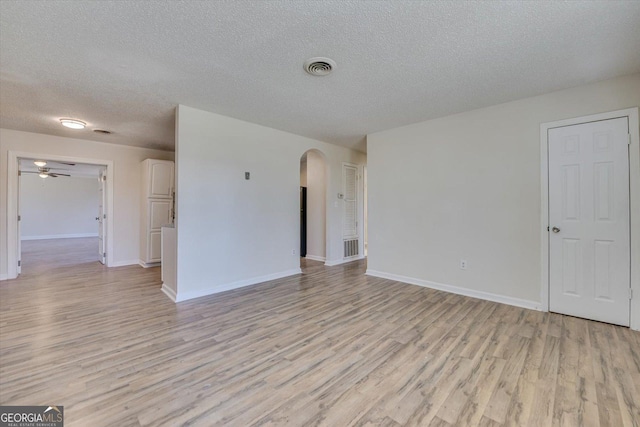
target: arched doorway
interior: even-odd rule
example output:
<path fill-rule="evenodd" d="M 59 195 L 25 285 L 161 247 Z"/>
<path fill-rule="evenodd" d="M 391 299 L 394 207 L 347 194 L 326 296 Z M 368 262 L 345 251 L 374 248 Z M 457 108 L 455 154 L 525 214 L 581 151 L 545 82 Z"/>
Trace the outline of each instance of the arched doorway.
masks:
<path fill-rule="evenodd" d="M 327 244 L 326 233 L 327 213 L 326 204 L 327 176 L 328 172 L 326 158 L 324 154 L 318 150 L 312 149 L 304 153 L 300 160 L 300 251 L 301 261 L 304 267 L 304 260 L 325 262 Z"/>

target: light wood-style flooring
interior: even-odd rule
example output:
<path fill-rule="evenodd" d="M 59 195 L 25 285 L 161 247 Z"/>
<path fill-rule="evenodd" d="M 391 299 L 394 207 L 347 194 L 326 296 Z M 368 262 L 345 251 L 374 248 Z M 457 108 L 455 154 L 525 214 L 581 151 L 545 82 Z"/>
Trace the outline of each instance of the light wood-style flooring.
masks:
<path fill-rule="evenodd" d="M 67 426 L 250 426 L 254 425 L 327 426 L 499 426 L 640 426 L 640 333 L 625 328 L 554 314 L 532 311 L 441 292 L 364 275 L 364 261 L 330 268 L 308 260 L 303 266 L 304 274 L 177 304 L 170 301 L 160 290 L 160 269 L 134 266 L 107 269 L 80 251 L 84 238 L 53 242 L 25 242 L 24 273 L 18 280 L 0 282 L 0 403 L 4 405 L 63 405 Z M 77 265 L 70 265 L 66 253 L 77 253 Z"/>

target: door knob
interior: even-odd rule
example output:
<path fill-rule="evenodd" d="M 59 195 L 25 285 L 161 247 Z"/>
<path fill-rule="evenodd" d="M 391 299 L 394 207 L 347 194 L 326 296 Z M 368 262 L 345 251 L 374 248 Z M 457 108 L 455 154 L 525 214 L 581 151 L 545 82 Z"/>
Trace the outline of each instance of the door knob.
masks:
<path fill-rule="evenodd" d="M 560 232 L 560 229 L 557 227 L 553 227 L 552 230 L 555 234 L 556 233 Z"/>
<path fill-rule="evenodd" d="M 99 220 L 99 217 L 96 217 L 95 220 Z"/>

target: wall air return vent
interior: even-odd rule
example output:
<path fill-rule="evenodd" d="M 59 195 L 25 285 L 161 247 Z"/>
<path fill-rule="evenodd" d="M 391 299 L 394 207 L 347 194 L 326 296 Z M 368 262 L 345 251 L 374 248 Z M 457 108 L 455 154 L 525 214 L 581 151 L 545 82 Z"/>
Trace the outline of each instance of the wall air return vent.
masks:
<path fill-rule="evenodd" d="M 355 257 L 359 255 L 359 243 L 358 239 L 350 239 L 346 240 L 343 240 L 344 251 L 343 253 L 344 258 L 348 258 Z"/>

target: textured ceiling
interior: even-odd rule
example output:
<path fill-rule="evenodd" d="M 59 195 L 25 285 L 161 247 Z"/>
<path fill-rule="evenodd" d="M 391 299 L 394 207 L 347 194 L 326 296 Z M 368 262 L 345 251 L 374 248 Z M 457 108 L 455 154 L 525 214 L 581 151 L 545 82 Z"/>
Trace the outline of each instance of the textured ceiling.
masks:
<path fill-rule="evenodd" d="M 154 148 L 172 149 L 174 145 L 174 108 L 179 103 L 364 151 L 366 134 L 376 131 L 640 71 L 640 1 L 524 2 L 277 1 L 263 2 L 171 1 L 1 1 L 0 6 L 0 127 Z M 314 56 L 327 56 L 337 61 L 337 71 L 326 77 L 311 77 L 302 70 L 303 61 Z M 57 120 L 66 116 L 87 121 L 89 129 L 75 132 L 61 127 Z M 110 129 L 114 134 L 106 136 L 93 133 L 94 128 Z"/>

